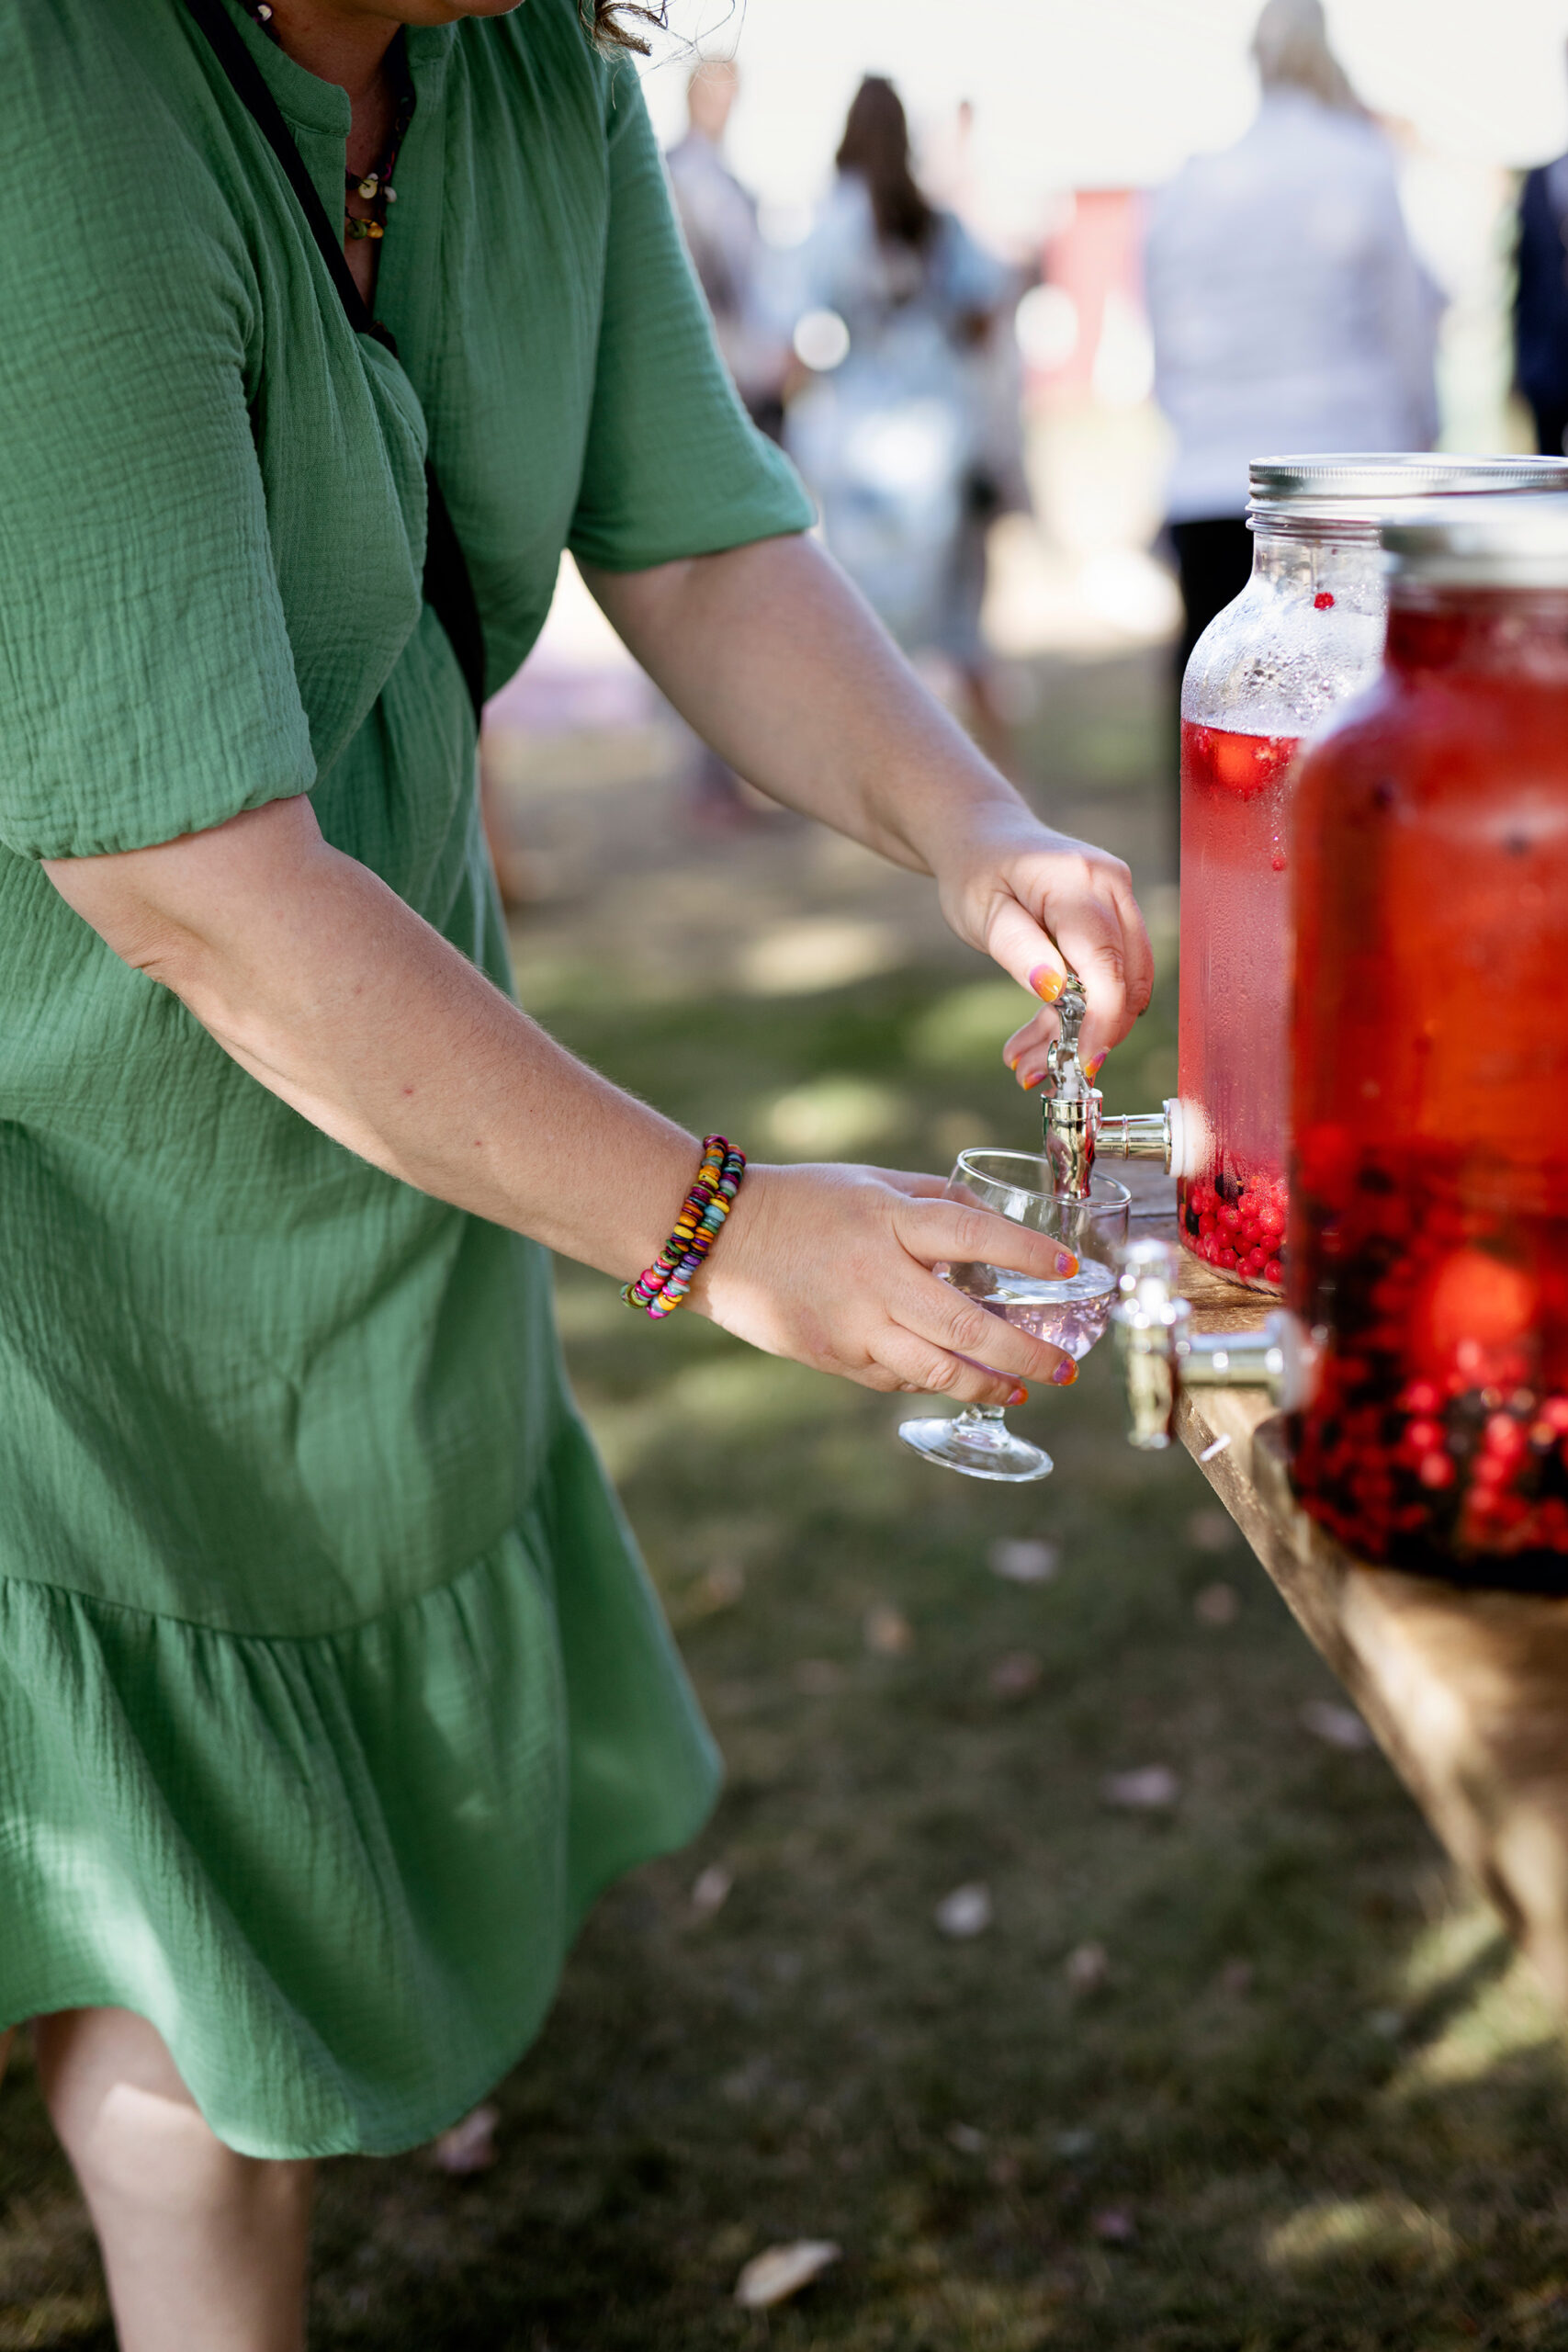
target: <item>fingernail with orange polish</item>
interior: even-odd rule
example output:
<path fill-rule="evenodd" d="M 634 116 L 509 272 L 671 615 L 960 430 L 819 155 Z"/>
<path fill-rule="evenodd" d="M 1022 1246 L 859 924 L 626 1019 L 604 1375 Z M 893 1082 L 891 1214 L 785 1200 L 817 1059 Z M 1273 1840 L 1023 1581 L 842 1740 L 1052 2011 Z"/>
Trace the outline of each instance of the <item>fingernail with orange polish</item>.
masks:
<path fill-rule="evenodd" d="M 1094 1056 L 1084 1064 L 1085 1074 L 1090 1081 L 1094 1080 L 1103 1066 L 1108 1057 L 1108 1048 Z"/>
<path fill-rule="evenodd" d="M 1019 1081 L 1024 1091 L 1031 1091 L 1042 1083 L 1046 1073 L 1042 1070 L 1021 1077 Z"/>
<path fill-rule="evenodd" d="M 1052 967 L 1042 966 L 1033 968 L 1029 975 L 1029 986 L 1045 1002 L 1054 1003 L 1061 994 L 1065 983 L 1064 975 Z"/>
<path fill-rule="evenodd" d="M 1007 1401 L 1010 1407 L 1022 1405 L 1028 1401 L 1029 1393 L 1026 1387 L 1019 1384 L 1013 1389 Z"/>
<path fill-rule="evenodd" d="M 1057 1275 L 1066 1278 L 1076 1276 L 1079 1271 L 1079 1261 L 1073 1253 L 1063 1250 L 1058 1251 L 1055 1262 L 1055 1271 Z"/>
<path fill-rule="evenodd" d="M 1070 1360 L 1064 1360 L 1051 1374 L 1052 1384 L 1059 1385 L 1072 1385 L 1077 1378 L 1077 1367 L 1076 1363 Z"/>

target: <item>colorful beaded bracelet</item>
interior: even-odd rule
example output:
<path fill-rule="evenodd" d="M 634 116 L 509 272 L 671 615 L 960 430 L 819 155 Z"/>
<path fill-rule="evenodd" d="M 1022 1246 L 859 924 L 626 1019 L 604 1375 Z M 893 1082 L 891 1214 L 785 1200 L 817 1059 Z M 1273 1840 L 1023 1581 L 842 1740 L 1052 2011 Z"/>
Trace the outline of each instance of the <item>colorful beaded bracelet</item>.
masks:
<path fill-rule="evenodd" d="M 642 1309 L 661 1291 L 690 1249 L 708 1205 L 716 1196 L 727 1147 L 722 1137 L 711 1137 L 705 1140 L 702 1163 L 670 1238 L 654 1264 L 623 1293 L 630 1305 Z"/>
<path fill-rule="evenodd" d="M 743 1155 L 730 1150 L 723 1138 L 709 1138 L 703 1164 L 673 1231 L 659 1260 L 622 1293 L 627 1304 L 657 1318 L 671 1311 L 684 1297 L 696 1270 L 709 1251 L 737 1192 L 745 1163 Z"/>
<path fill-rule="evenodd" d="M 744 1154 L 729 1148 L 723 1137 L 707 1138 L 703 1166 L 675 1227 L 658 1261 L 622 1293 L 627 1304 L 659 1319 L 682 1303 L 699 1267 L 711 1248 L 735 1198 L 746 1163 Z"/>
<path fill-rule="evenodd" d="M 746 1165 L 745 1155 L 719 1136 L 705 1137 L 702 1163 L 671 1235 L 653 1265 L 622 1289 L 621 1297 L 631 1307 L 659 1320 L 682 1303 L 697 1270 L 710 1250 L 738 1193 Z"/>

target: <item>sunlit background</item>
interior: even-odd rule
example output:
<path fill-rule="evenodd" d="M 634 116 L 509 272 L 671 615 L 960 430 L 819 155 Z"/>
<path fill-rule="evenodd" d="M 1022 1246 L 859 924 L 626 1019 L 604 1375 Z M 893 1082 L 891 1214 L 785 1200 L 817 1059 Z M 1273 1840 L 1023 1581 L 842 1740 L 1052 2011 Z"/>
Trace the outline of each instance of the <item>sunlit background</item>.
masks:
<path fill-rule="evenodd" d="M 706 0 L 671 10 L 671 29 L 640 70 L 654 124 L 667 145 L 684 129 L 686 80 L 694 56 L 734 56 L 742 80 L 728 134 L 729 162 L 760 199 L 764 236 L 783 250 L 803 235 L 828 185 L 848 102 L 863 72 L 888 73 L 906 100 L 926 184 L 1037 283 L 1022 295 L 1016 329 L 1025 369 L 1027 451 L 1035 514 L 1003 517 L 993 535 L 986 635 L 1003 658 L 1162 641 L 1175 628 L 1177 600 L 1157 541 L 1168 439 L 1152 399 L 1153 356 L 1141 302 L 1139 255 L 1146 195 L 1192 153 L 1222 147 L 1243 131 L 1258 98 L 1247 49 L 1255 0 L 982 0 L 955 10 L 949 0 Z M 1400 147 L 1405 211 L 1420 254 L 1448 299 L 1438 353 L 1442 447 L 1456 450 L 1529 448 L 1528 422 L 1510 397 L 1506 323 L 1514 173 L 1568 144 L 1565 14 L 1556 0 L 1513 0 L 1490 10 L 1459 0 L 1342 0 L 1328 9 L 1331 36 L 1361 95 Z M 500 705 L 492 734 L 570 711 L 612 709 L 618 677 L 625 716 L 659 720 L 570 571 L 526 690 Z M 958 130 L 961 102 L 973 109 L 967 138 Z"/>

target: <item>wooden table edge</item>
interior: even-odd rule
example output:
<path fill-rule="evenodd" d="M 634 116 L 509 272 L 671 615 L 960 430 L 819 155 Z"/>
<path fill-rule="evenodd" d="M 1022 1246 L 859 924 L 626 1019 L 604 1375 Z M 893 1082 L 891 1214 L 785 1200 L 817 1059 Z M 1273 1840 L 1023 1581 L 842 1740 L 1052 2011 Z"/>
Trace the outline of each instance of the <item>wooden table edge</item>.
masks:
<path fill-rule="evenodd" d="M 1568 2008 L 1568 1600 L 1470 1590 L 1366 1565 L 1328 1537 L 1300 1510 L 1290 1489 L 1283 1429 L 1260 1390 L 1214 1389 L 1182 1397 L 1177 1432 L 1318 1652 L 1337 1674 L 1447 1850 L 1487 1894 L 1558 2004 Z M 1184 1253 L 1182 1285 L 1199 1329 L 1233 1329 L 1259 1320 L 1269 1305 L 1219 1282 Z"/>

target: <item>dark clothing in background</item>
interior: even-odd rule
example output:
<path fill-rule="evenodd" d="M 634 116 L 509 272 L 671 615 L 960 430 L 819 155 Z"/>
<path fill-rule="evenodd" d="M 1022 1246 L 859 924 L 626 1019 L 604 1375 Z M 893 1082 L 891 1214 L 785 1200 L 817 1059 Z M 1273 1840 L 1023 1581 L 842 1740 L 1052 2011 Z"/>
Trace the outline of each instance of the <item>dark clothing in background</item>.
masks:
<path fill-rule="evenodd" d="M 1194 646 L 1208 625 L 1246 586 L 1252 567 L 1252 533 L 1241 516 L 1222 516 L 1173 522 L 1168 526 L 1176 558 L 1184 615 L 1177 658 L 1178 693 Z"/>
<path fill-rule="evenodd" d="M 1542 454 L 1563 455 L 1568 418 L 1568 247 L 1563 232 L 1568 219 L 1568 155 L 1527 174 L 1519 201 L 1514 327 L 1516 383 L 1535 417 L 1539 448 Z"/>

